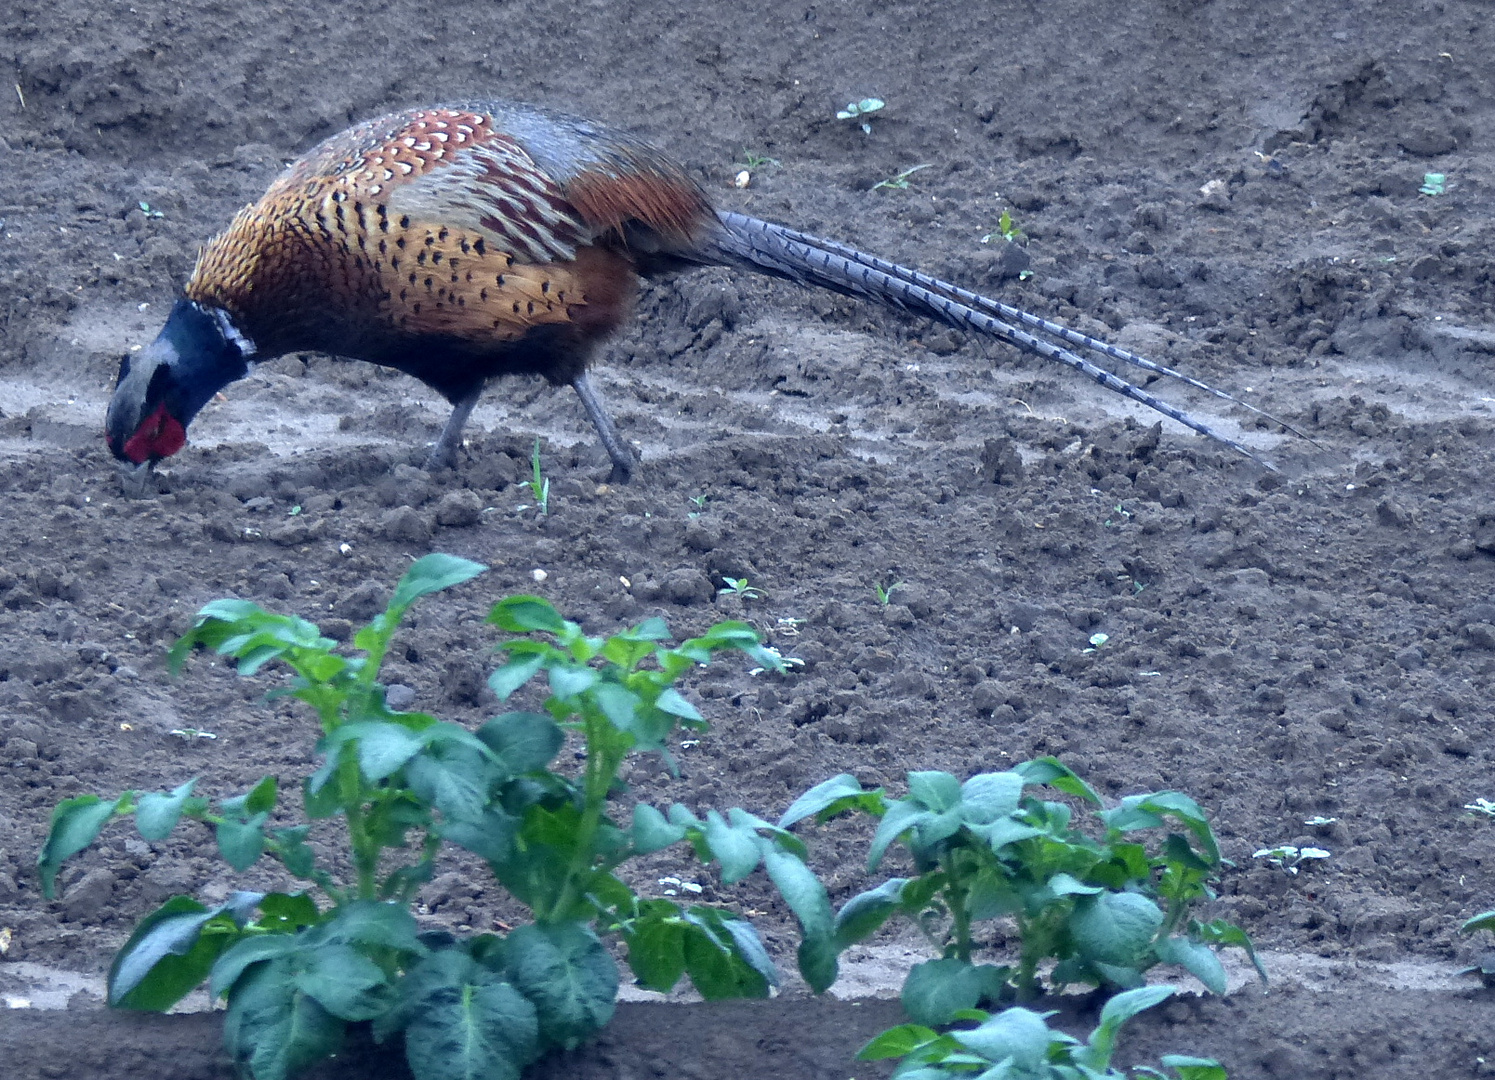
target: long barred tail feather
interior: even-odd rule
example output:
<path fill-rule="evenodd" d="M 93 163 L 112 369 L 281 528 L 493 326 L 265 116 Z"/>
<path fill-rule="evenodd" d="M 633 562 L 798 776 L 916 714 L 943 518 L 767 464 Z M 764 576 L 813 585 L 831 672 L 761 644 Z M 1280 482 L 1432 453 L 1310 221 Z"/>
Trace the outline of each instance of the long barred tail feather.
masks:
<path fill-rule="evenodd" d="M 813 285 L 915 311 L 938 319 L 962 330 L 996 338 L 1014 346 L 1078 370 L 1102 386 L 1135 401 L 1245 455 L 1273 472 L 1277 468 L 1254 450 L 1200 422 L 1174 406 L 1054 342 L 1018 328 L 1016 322 L 1074 345 L 1185 383 L 1243 407 L 1312 442 L 1302 431 L 1252 405 L 1176 370 L 1022 310 L 839 243 L 735 213 L 718 213 L 723 229 L 713 238 L 724 261 L 807 285 Z"/>

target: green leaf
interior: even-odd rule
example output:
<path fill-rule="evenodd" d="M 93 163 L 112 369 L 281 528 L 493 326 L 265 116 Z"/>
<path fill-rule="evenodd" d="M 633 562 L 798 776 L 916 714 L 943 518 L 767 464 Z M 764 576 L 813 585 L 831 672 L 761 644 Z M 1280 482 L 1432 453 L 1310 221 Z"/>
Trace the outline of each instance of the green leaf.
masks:
<path fill-rule="evenodd" d="M 1100 887 L 1087 885 L 1070 875 L 1062 872 L 1054 875 L 1047 883 L 1047 887 L 1052 896 L 1059 897 L 1073 895 L 1097 895 L 1107 891 Z"/>
<path fill-rule="evenodd" d="M 412 1016 L 405 1030 L 406 1058 L 415 1080 L 518 1080 L 524 1067 L 538 1056 L 539 1027 L 534 1005 L 497 974 L 469 961 L 459 977 L 446 982 L 426 981 L 412 1001 Z"/>
<path fill-rule="evenodd" d="M 1022 1072 L 1035 1074 L 1046 1058 L 1049 1046 L 1055 1035 L 1049 1028 L 1043 1015 L 1021 1007 L 1013 1007 L 989 1018 L 974 1029 L 951 1032 L 952 1037 L 960 1044 L 994 1063 L 1000 1063 L 1008 1059 Z"/>
<path fill-rule="evenodd" d="M 511 712 L 495 717 L 484 724 L 476 734 L 504 763 L 516 775 L 544 769 L 559 751 L 564 742 L 565 732 L 549 716 L 532 712 Z"/>
<path fill-rule="evenodd" d="M 922 771 L 908 773 L 910 798 L 919 802 L 926 808 L 938 813 L 952 809 L 960 802 L 962 793 L 961 785 L 958 779 L 950 773 L 938 771 Z"/>
<path fill-rule="evenodd" d="M 472 821 L 481 819 L 489 802 L 488 788 L 495 771 L 491 763 L 470 748 L 455 742 L 433 741 L 405 765 L 404 774 L 409 787 L 422 801 L 434 806 L 448 819 Z"/>
<path fill-rule="evenodd" d="M 1478 914 L 1465 921 L 1460 927 L 1460 933 L 1472 933 L 1482 929 L 1495 931 L 1495 910 Z"/>
<path fill-rule="evenodd" d="M 906 1056 L 938 1038 L 938 1033 L 927 1026 L 909 1023 L 885 1030 L 864 1045 L 855 1056 L 857 1060 L 869 1061 Z"/>
<path fill-rule="evenodd" d="M 1095 806 L 1103 806 L 1103 801 L 1095 791 L 1055 757 L 1046 756 L 1016 765 L 1011 770 L 1023 777 L 1025 784 L 1041 784 L 1083 799 Z"/>
<path fill-rule="evenodd" d="M 1160 962 L 1182 966 L 1197 978 L 1214 994 L 1225 995 L 1227 988 L 1227 978 L 1224 968 L 1215 951 L 1208 946 L 1185 937 L 1173 936 L 1158 941 L 1155 946 L 1155 954 Z"/>
<path fill-rule="evenodd" d="M 630 835 L 632 847 L 637 854 L 644 855 L 650 854 L 675 844 L 685 837 L 686 831 L 683 827 L 671 824 L 659 810 L 643 802 L 634 805 Z"/>
<path fill-rule="evenodd" d="M 869 795 L 852 774 L 844 773 L 833 777 L 813 787 L 797 798 L 780 818 L 778 824 L 780 828 L 787 828 L 804 819 L 818 814 L 843 801 Z"/>
<path fill-rule="evenodd" d="M 917 1023 L 941 1027 L 951 1022 L 958 1011 L 977 1007 L 981 1000 L 985 983 L 984 975 L 973 965 L 954 957 L 921 962 L 913 966 L 906 977 L 900 997 L 907 1015 Z"/>
<path fill-rule="evenodd" d="M 580 695 L 591 689 L 598 681 L 598 672 L 583 664 L 554 664 L 549 669 L 549 681 L 552 694 L 556 697 L 564 700 Z"/>
<path fill-rule="evenodd" d="M 540 670 L 545 661 L 544 655 L 517 655 L 492 673 L 488 679 L 488 684 L 500 701 L 506 700 Z"/>
<path fill-rule="evenodd" d="M 899 909 L 903 887 L 909 879 L 903 878 L 892 878 L 875 888 L 861 893 L 847 901 L 836 915 L 834 925 L 834 938 L 837 948 L 842 951 L 870 936 L 883 926 L 887 919 Z"/>
<path fill-rule="evenodd" d="M 148 793 L 141 796 L 135 815 L 136 826 L 142 838 L 152 841 L 164 840 L 172 831 L 178 822 L 196 781 L 194 778 L 179 786 L 169 793 Z"/>
<path fill-rule="evenodd" d="M 752 923 L 747 919 L 717 910 L 720 916 L 719 925 L 730 937 L 735 955 L 749 966 L 770 986 L 777 987 L 780 981 L 778 972 Z M 701 908 L 694 908 L 693 911 L 700 912 Z"/>
<path fill-rule="evenodd" d="M 698 906 L 689 910 L 684 917 L 690 928 L 683 941 L 686 970 L 695 988 L 708 1000 L 721 1000 L 731 998 L 765 998 L 777 981 L 777 972 L 768 978 L 735 948 L 734 935 L 723 925 L 724 915 L 720 910 Z"/>
<path fill-rule="evenodd" d="M 678 906 L 668 901 L 648 901 L 648 913 L 632 921 L 623 936 L 627 951 L 627 961 L 638 985 L 659 992 L 667 992 L 674 988 L 686 969 L 684 938 L 694 930 L 681 916 Z"/>
<path fill-rule="evenodd" d="M 423 748 L 423 739 L 398 723 L 364 721 L 344 724 L 333 737 L 346 740 L 356 739 L 360 770 L 368 780 L 376 782 L 392 776 Z"/>
<path fill-rule="evenodd" d="M 801 943 L 798 949 L 798 961 L 802 975 L 814 993 L 822 993 L 836 980 L 838 950 L 835 944 L 835 918 L 825 887 L 809 868 L 797 857 L 774 847 L 764 853 L 765 868 L 784 900 L 795 914 L 801 926 Z"/>
<path fill-rule="evenodd" d="M 1100 1022 L 1090 1035 L 1087 1046 L 1074 1055 L 1080 1063 L 1098 1071 L 1103 1071 L 1109 1068 L 1116 1038 L 1122 1025 L 1141 1012 L 1158 1004 L 1174 994 L 1174 988 L 1169 986 L 1142 986 L 1116 995 L 1108 1000 L 1102 1010 Z"/>
<path fill-rule="evenodd" d="M 548 632 L 559 636 L 566 632 L 566 622 L 548 601 L 536 596 L 522 595 L 503 599 L 493 606 L 486 621 L 512 633 Z"/>
<path fill-rule="evenodd" d="M 891 801 L 869 848 L 868 867 L 869 872 L 875 872 L 889 846 L 907 832 L 933 816 L 917 802 L 911 800 Z"/>
<path fill-rule="evenodd" d="M 106 801 L 95 795 L 83 795 L 61 801 L 52 812 L 48 836 L 38 857 L 37 864 L 44 897 L 53 900 L 56 874 L 65 860 L 90 846 L 117 808 L 131 796 L 128 792 L 111 801 Z"/>
<path fill-rule="evenodd" d="M 442 821 L 436 830 L 440 836 L 492 863 L 502 863 L 511 856 L 520 825 L 519 819 L 495 806 L 488 806 L 479 819 Z"/>
<path fill-rule="evenodd" d="M 367 948 L 389 949 L 423 956 L 427 950 L 418 937 L 419 928 L 413 915 L 400 904 L 368 900 L 356 900 L 338 907 L 318 929 L 319 940 L 323 942 L 349 944 Z"/>
<path fill-rule="evenodd" d="M 1105 893 L 1100 895 L 1079 897 L 1069 921 L 1071 934 L 1080 952 L 1087 960 L 1118 966 L 1135 966 L 1148 948 L 1163 920 L 1163 914 L 1154 902 L 1138 893 Z"/>
<path fill-rule="evenodd" d="M 1269 980 L 1265 969 L 1255 951 L 1252 941 L 1242 928 L 1222 918 L 1218 918 L 1206 923 L 1195 922 L 1190 924 L 1190 931 L 1201 941 L 1207 944 L 1240 947 L 1247 953 L 1263 985 L 1267 984 Z"/>
<path fill-rule="evenodd" d="M 589 929 L 572 923 L 544 925 L 530 924 L 515 929 L 507 938 L 506 953 L 509 979 L 536 1007 L 543 1043 L 571 1050 L 606 1024 L 613 1014 L 619 981 L 617 967 L 603 945 Z"/>
<path fill-rule="evenodd" d="M 268 813 L 260 812 L 244 821 L 224 821 L 216 826 L 216 838 L 221 856 L 237 871 L 244 872 L 256 862 L 263 852 L 265 841 L 263 826 L 268 817 Z"/>
<path fill-rule="evenodd" d="M 1161 1064 L 1176 1071 L 1178 1075 L 1178 1080 L 1228 1080 L 1227 1070 L 1215 1059 L 1170 1054 L 1161 1056 Z"/>
<path fill-rule="evenodd" d="M 222 953 L 211 967 L 209 992 L 212 999 L 229 992 L 236 984 L 245 971 L 256 964 L 288 955 L 300 948 L 300 938 L 295 935 L 275 934 L 242 938 Z"/>
<path fill-rule="evenodd" d="M 486 566 L 463 558 L 441 553 L 431 553 L 415 561 L 398 582 L 387 610 L 392 614 L 402 612 L 420 597 L 449 588 L 469 580 L 486 571 Z"/>
<path fill-rule="evenodd" d="M 659 695 L 654 704 L 656 708 L 670 715 L 689 721 L 701 721 L 703 718 L 696 708 L 676 690 L 672 688 L 666 688 Z"/>
<path fill-rule="evenodd" d="M 746 828 L 735 828 L 727 823 L 717 811 L 713 810 L 707 812 L 704 834 L 706 842 L 713 857 L 720 862 L 723 884 L 733 884 L 745 878 L 755 870 L 762 859 L 762 846 L 756 831 Z"/>
<path fill-rule="evenodd" d="M 976 774 L 963 783 L 960 793 L 960 814 L 963 821 L 971 825 L 986 825 L 1010 814 L 1018 808 L 1024 784 L 1023 778 L 1014 772 Z"/>
<path fill-rule="evenodd" d="M 224 1042 L 230 1057 L 256 1080 L 287 1080 L 307 1067 L 334 1054 L 341 1046 L 345 1025 L 312 997 L 297 989 L 286 957 L 256 967 L 235 984 L 224 1019 Z"/>
<path fill-rule="evenodd" d="M 210 909 L 188 896 L 175 896 L 142 920 L 115 956 L 108 975 L 108 1001 L 111 1007 L 164 1012 L 207 978 L 216 959 L 241 933 L 233 919 L 224 914 L 224 907 Z M 215 921 L 214 932 L 204 934 L 204 928 Z"/>
<path fill-rule="evenodd" d="M 277 933 L 294 933 L 302 927 L 315 925 L 321 917 L 315 902 L 305 893 L 271 893 L 263 896 L 259 902 L 261 917 L 256 924 L 258 928 L 270 930 Z"/>
<path fill-rule="evenodd" d="M 293 984 L 296 989 L 315 999 L 332 1015 L 348 1021 L 366 1021 L 378 1016 L 389 1007 L 394 992 L 381 968 L 349 945 L 334 943 L 300 951 L 291 960 L 294 969 Z"/>

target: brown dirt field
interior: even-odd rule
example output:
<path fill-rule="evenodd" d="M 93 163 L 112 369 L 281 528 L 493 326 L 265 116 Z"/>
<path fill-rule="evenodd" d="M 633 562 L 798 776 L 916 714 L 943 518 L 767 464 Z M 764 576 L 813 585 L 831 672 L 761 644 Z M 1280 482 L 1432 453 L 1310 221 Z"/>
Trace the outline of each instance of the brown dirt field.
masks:
<path fill-rule="evenodd" d="M 660 613 L 683 633 L 728 616 L 752 618 L 805 667 L 772 683 L 723 662 L 689 686 L 713 726 L 673 781 L 645 762 L 628 778 L 641 798 L 778 814 L 799 791 L 839 771 L 897 788 L 909 768 L 970 772 L 1055 753 L 1109 796 L 1170 786 L 1202 800 L 1234 862 L 1216 911 L 1243 924 L 1283 972 L 1273 992 L 1173 1004 L 1139 1020 L 1123 1045 L 1129 1061 L 1182 1051 L 1219 1056 L 1237 1078 L 1474 1076 L 1495 1068 L 1489 994 L 1450 974 L 1479 951 L 1456 927 L 1495 902 L 1495 824 L 1463 809 L 1495 794 L 1488 729 L 1495 650 L 1495 437 L 1491 30 L 1484 4 L 1209 0 L 793 3 L 342 4 L 14 2 L 1 16 L 0 187 L 0 920 L 12 932 L 0 992 L 20 997 L 101 972 L 136 920 L 173 892 L 212 896 L 277 880 L 265 870 L 230 879 L 203 832 L 148 845 L 121 828 L 67 869 L 61 902 L 42 902 L 33 865 L 52 804 L 77 793 L 166 788 L 196 774 L 202 793 L 236 794 L 270 771 L 299 776 L 312 759 L 308 719 L 204 658 L 169 680 L 162 651 L 206 600 L 236 595 L 320 621 L 334 635 L 371 614 L 411 557 L 441 549 L 489 563 L 493 572 L 422 607 L 389 671 L 424 710 L 474 724 L 490 714 L 488 606 L 500 595 L 537 589 L 594 632 Z M 447 410 L 418 382 L 370 366 L 305 355 L 265 364 L 204 413 L 152 499 L 127 500 L 98 432 L 120 354 L 153 338 L 200 245 L 300 151 L 351 122 L 405 104 L 503 94 L 634 129 L 688 164 L 720 205 L 853 243 L 1113 340 L 1226 388 L 1304 428 L 1321 446 L 1286 437 L 1209 397 L 1153 386 L 1276 460 L 1278 476 L 1150 416 L 1054 365 L 840 297 L 713 269 L 654 283 L 597 377 L 643 464 L 631 487 L 606 489 L 606 461 L 574 396 L 521 380 L 489 390 L 456 475 L 418 469 Z M 535 1072 L 576 1077 L 867 1076 L 849 1054 L 894 1013 L 888 1004 L 805 1003 L 722 1006 L 632 1004 L 594 1047 Z M 105 1015 L 85 988 L 66 1012 L 0 1010 L 0 1069 L 16 1077 L 224 1076 L 212 1020 Z M 433 922 L 484 928 L 508 910 L 477 867 L 454 860 L 429 905 Z M 842 823 L 805 833 L 837 903 L 864 887 L 865 829 Z M 753 884 L 719 896 L 759 911 L 771 950 L 792 953 L 792 922 L 767 890 Z M 1292 878 L 1250 856 L 1278 842 L 1327 847 L 1333 857 Z M 556 495 L 540 520 L 516 485 L 539 435 Z M 1006 207 L 1026 234 L 1027 279 L 988 235 Z M 870 93 L 889 102 L 868 138 L 833 111 Z M 484 510 L 458 525 L 442 500 L 465 489 Z M 749 578 L 766 599 L 715 597 L 725 576 Z M 731 181 L 748 152 L 776 158 L 739 191 Z M 924 162 L 902 192 L 872 185 Z M 1427 172 L 1446 174 L 1443 195 L 1418 193 Z M 662 858 L 640 880 L 688 869 Z M 904 583 L 884 608 L 873 585 Z"/>

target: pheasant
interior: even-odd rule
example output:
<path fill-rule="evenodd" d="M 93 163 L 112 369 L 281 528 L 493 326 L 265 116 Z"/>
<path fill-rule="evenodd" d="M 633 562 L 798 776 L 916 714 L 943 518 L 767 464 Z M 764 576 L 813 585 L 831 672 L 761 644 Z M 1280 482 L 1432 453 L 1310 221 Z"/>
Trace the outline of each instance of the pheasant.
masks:
<path fill-rule="evenodd" d="M 625 322 L 640 276 L 694 264 L 739 267 L 912 311 L 1067 365 L 1109 388 L 1271 467 L 1252 450 L 1072 351 L 1082 349 L 1173 378 L 1260 413 L 1256 408 L 1170 368 L 997 301 L 832 241 L 732 212 L 718 211 L 684 168 L 638 138 L 580 118 L 517 103 L 483 102 L 417 108 L 373 119 L 335 135 L 300 158 L 205 248 L 156 341 L 122 363 L 106 420 L 107 446 L 120 461 L 147 468 L 183 449 L 191 421 L 221 388 L 247 374 L 251 364 L 296 351 L 319 351 L 389 366 L 414 376 L 448 399 L 454 408 L 430 456 L 431 467 L 455 466 L 463 428 L 486 383 L 501 375 L 529 373 L 575 389 L 611 460 L 613 480 L 626 481 L 635 465 L 587 371 L 602 345 Z"/>

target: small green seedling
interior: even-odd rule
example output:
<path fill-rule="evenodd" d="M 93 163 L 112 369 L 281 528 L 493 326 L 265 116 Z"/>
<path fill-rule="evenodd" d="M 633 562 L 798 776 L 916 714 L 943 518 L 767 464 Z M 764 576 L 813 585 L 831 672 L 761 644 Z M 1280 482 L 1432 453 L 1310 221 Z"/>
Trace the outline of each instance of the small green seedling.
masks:
<path fill-rule="evenodd" d="M 1311 827 L 1324 827 L 1335 823 L 1339 820 L 1337 818 L 1320 815 L 1316 815 L 1305 820 L 1304 824 Z"/>
<path fill-rule="evenodd" d="M 860 1050 L 858 1060 L 902 1059 L 892 1075 L 927 1080 L 985 1077 L 1002 1080 L 1126 1080 L 1126 1072 L 1110 1067 L 1117 1037 L 1124 1024 L 1137 1014 L 1160 1003 L 1176 992 L 1172 986 L 1144 986 L 1112 996 L 1102 1010 L 1099 1023 L 1085 1042 L 1049 1027 L 1046 1021 L 1054 1012 L 1040 1013 L 1016 1006 L 995 1015 L 978 1009 L 961 1010 L 959 1018 L 976 1026 L 941 1033 L 915 1022 L 883 1031 Z M 1212 1059 L 1165 1054 L 1160 1063 L 1180 1080 L 1228 1080 L 1226 1070 Z M 1143 1075 L 1172 1080 L 1170 1074 L 1140 1066 Z"/>
<path fill-rule="evenodd" d="M 845 812 L 864 812 L 880 820 L 869 850 L 868 869 L 874 873 L 892 844 L 907 847 L 915 876 L 893 878 L 848 900 L 836 917 L 835 942 L 842 950 L 872 935 L 896 914 L 910 919 L 942 956 L 912 968 L 901 992 L 905 1010 L 916 1023 L 932 1026 L 952 1023 L 966 1008 L 1038 997 L 1041 971 L 1053 990 L 1072 984 L 1124 988 L 1141 986 L 1146 971 L 1159 964 L 1181 965 L 1215 993 L 1224 994 L 1227 976 L 1215 950 L 1230 945 L 1257 960 L 1245 931 L 1221 918 L 1205 923 L 1193 916 L 1194 908 L 1215 898 L 1213 885 L 1225 865 L 1211 827 L 1199 805 L 1182 793 L 1168 791 L 1129 796 L 1108 810 L 1094 791 L 1055 758 L 1045 757 L 962 781 L 945 772 L 910 772 L 907 797 L 894 800 L 880 788 L 868 791 L 849 773 L 825 781 L 797 799 L 778 822 L 784 828 L 811 817 L 821 822 Z M 1016 965 L 976 964 L 977 922 L 1011 918 L 1020 944 Z M 1038 798 L 1036 787 L 1047 787 L 1090 806 L 1090 831 L 1076 827 L 1070 804 Z"/>
<path fill-rule="evenodd" d="M 724 587 L 717 590 L 719 595 L 733 595 L 745 600 L 763 599 L 766 595 L 764 591 L 749 584 L 746 578 L 723 577 Z"/>
<path fill-rule="evenodd" d="M 528 488 L 537 508 L 542 516 L 548 516 L 548 503 L 550 488 L 550 480 L 542 475 L 540 440 L 537 436 L 533 446 L 531 458 L 532 474 L 530 480 L 523 482 L 523 486 Z"/>
<path fill-rule="evenodd" d="M 162 219 L 165 215 L 158 210 L 154 209 L 146 202 L 141 201 L 137 204 L 144 216 L 150 219 Z"/>
<path fill-rule="evenodd" d="M 857 120 L 861 129 L 866 135 L 870 135 L 872 130 L 869 116 L 885 108 L 885 101 L 874 97 L 870 97 L 851 103 L 836 113 L 836 118 L 842 120 Z"/>
<path fill-rule="evenodd" d="M 188 742 L 196 740 L 215 740 L 219 737 L 214 733 L 196 728 L 188 727 L 186 728 L 171 729 L 168 734 Z"/>
<path fill-rule="evenodd" d="M 1482 815 L 1488 818 L 1495 819 L 1495 801 L 1477 797 L 1472 803 L 1464 804 L 1463 809 L 1471 812 L 1471 815 Z"/>
<path fill-rule="evenodd" d="M 1096 632 L 1088 637 L 1089 647 L 1081 651 L 1084 653 L 1095 653 L 1106 645 L 1110 641 L 1110 636 L 1103 632 Z"/>
<path fill-rule="evenodd" d="M 113 960 L 106 986 L 113 1007 L 164 1012 L 205 980 L 212 998 L 228 997 L 223 1027 L 228 1056 L 247 1080 L 285 1080 L 339 1051 L 349 1024 L 371 1021 L 374 1039 L 399 1041 L 415 1080 L 517 1080 L 526 1066 L 551 1048 L 572 1049 L 609 1022 L 621 977 L 605 938 L 613 937 L 638 986 L 666 992 L 687 975 L 705 998 L 768 996 L 779 976 L 751 922 L 722 906 L 639 895 L 619 873 L 622 864 L 681 843 L 733 884 L 762 867 L 806 930 L 799 952 L 801 974 L 818 993 L 837 976 L 832 907 L 797 838 L 740 808 L 698 814 L 678 802 L 665 811 L 628 800 L 618 773 L 631 753 L 658 752 L 673 769 L 669 748 L 681 729 L 701 732 L 707 723 L 674 684 L 721 652 L 737 651 L 776 671 L 783 667 L 745 622 L 722 622 L 673 647 L 665 621 L 656 617 L 607 638 L 589 636 L 538 596 L 514 596 L 494 604 L 486 620 L 510 636 L 499 647 L 506 659 L 487 681 L 501 702 L 535 681 L 540 710 L 504 712 L 476 729 L 388 707 L 379 671 L 407 609 L 422 597 L 471 581 L 486 568 L 464 559 L 434 553 L 416 561 L 397 584 L 387 609 L 354 635 L 351 655 L 309 622 L 233 598 L 212 602 L 168 655 L 175 674 L 198 645 L 232 661 L 246 677 L 275 662 L 291 670 L 273 693 L 297 699 L 315 713 L 317 768 L 285 784 L 269 775 L 244 794 L 213 800 L 194 793 L 195 779 L 170 791 L 67 798 L 56 807 L 37 865 L 43 893 L 51 899 L 64 861 L 88 848 L 111 819 L 130 818 L 146 841 L 162 841 L 186 821 L 208 828 L 226 862 L 241 874 L 267 857 L 305 887 L 295 892 L 237 892 L 213 906 L 175 895 L 142 921 Z M 448 843 L 477 856 L 532 920 L 500 936 L 422 933 L 411 909 Z M 569 735 L 583 765 L 551 769 Z"/>
<path fill-rule="evenodd" d="M 703 494 L 695 496 L 690 496 L 689 501 L 697 508 L 687 514 L 688 519 L 697 519 L 705 509 L 709 498 L 708 494 Z"/>
<path fill-rule="evenodd" d="M 777 159 L 745 149 L 741 152 L 742 161 L 735 164 L 734 168 L 754 170 L 769 166 L 780 167 L 782 163 Z"/>
<path fill-rule="evenodd" d="M 1009 211 L 1004 209 L 1000 217 L 997 229 L 982 236 L 980 242 L 989 243 L 999 238 L 1011 243 L 1024 239 L 1026 235 L 1016 224 Z"/>
<path fill-rule="evenodd" d="M 1331 852 L 1317 847 L 1306 847 L 1300 848 L 1290 845 L 1280 845 L 1270 848 L 1265 848 L 1255 851 L 1252 857 L 1266 859 L 1269 863 L 1282 869 L 1291 875 L 1297 875 L 1305 862 L 1331 858 Z"/>
<path fill-rule="evenodd" d="M 871 190 L 885 189 L 890 190 L 906 190 L 909 186 L 908 177 L 919 171 L 931 167 L 931 164 L 920 164 L 904 170 L 892 177 L 880 181 L 872 186 Z"/>
<path fill-rule="evenodd" d="M 904 582 L 896 581 L 885 586 L 880 582 L 874 583 L 874 592 L 878 604 L 885 607 L 890 604 L 893 593 L 897 590 L 904 587 Z"/>
<path fill-rule="evenodd" d="M 1445 194 L 1446 174 L 1429 172 L 1424 174 L 1423 182 L 1419 189 L 1420 193 L 1429 196 L 1440 196 Z"/>

